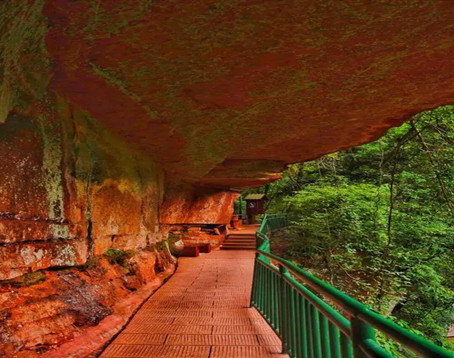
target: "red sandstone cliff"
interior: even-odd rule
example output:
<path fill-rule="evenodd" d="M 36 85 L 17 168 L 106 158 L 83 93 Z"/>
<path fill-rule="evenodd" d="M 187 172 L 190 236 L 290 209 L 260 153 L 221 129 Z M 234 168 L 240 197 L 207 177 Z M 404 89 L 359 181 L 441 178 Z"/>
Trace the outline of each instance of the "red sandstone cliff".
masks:
<path fill-rule="evenodd" d="M 406 0 L 384 3 L 361 1 L 221 1 L 127 1 L 5 0 L 0 5 L 0 265 L 0 355 L 31 357 L 35 355 L 85 356 L 88 351 L 77 351 L 74 347 L 96 348 L 119 328 L 136 305 L 171 273 L 175 264 L 164 244 L 170 224 L 228 224 L 236 195 L 230 190 L 261 185 L 277 178 L 287 163 L 302 161 L 371 140 L 420 111 L 453 102 L 454 8 L 449 1 Z M 81 341 L 86 333 L 104 338 L 91 345 Z"/>

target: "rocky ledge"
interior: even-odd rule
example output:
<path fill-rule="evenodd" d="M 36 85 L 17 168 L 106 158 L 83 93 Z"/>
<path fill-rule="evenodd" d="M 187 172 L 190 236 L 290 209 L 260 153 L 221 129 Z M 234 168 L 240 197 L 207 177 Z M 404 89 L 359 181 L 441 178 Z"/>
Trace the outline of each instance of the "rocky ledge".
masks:
<path fill-rule="evenodd" d="M 108 250 L 105 255 L 92 259 L 82 266 L 69 268 L 37 271 L 0 283 L 0 355 L 11 357 L 85 357 L 97 351 L 122 328 L 136 308 L 174 272 L 175 260 L 166 248 L 151 247 L 136 251 Z"/>

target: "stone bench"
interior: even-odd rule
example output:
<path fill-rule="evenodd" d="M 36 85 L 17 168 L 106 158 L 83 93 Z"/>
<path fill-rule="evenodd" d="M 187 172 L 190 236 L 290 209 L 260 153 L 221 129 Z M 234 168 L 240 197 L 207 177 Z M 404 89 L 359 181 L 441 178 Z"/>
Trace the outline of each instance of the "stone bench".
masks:
<path fill-rule="evenodd" d="M 184 247 L 183 251 L 181 252 L 181 256 L 186 257 L 198 257 L 200 252 L 200 251 L 199 247 L 195 246 L 191 246 L 189 247 Z"/>
<path fill-rule="evenodd" d="M 209 244 L 200 244 L 196 246 L 199 248 L 200 253 L 210 253 L 211 251 L 211 245 Z"/>

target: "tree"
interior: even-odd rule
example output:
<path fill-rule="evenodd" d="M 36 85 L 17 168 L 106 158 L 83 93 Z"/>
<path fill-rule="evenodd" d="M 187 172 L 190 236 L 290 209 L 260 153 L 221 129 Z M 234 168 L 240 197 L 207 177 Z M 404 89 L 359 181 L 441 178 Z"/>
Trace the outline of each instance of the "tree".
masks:
<path fill-rule="evenodd" d="M 291 166 L 280 181 L 268 185 L 269 212 L 287 212 L 293 219 L 287 234 L 285 255 L 307 269 L 329 281 L 335 286 L 385 314 L 422 333 L 440 344 L 449 345 L 444 338 L 448 325 L 452 323 L 454 294 L 454 106 L 446 106 L 419 114 L 400 127 L 392 129 L 376 142 L 329 155 L 314 161 Z"/>

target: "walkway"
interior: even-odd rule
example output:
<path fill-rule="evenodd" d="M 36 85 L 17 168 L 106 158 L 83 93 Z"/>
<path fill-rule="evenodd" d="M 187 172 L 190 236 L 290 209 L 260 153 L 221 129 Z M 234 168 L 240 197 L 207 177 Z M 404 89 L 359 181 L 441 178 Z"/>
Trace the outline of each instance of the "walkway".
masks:
<path fill-rule="evenodd" d="M 100 357 L 104 358 L 135 357 L 160 358 L 264 358 L 268 357 L 279 358 L 289 357 L 280 353 L 280 340 L 256 310 L 248 307 L 252 280 L 254 251 L 215 251 L 208 254 L 202 254 L 197 258 L 180 258 L 177 273 L 149 299 L 139 311 L 126 328 L 110 345 Z"/>

